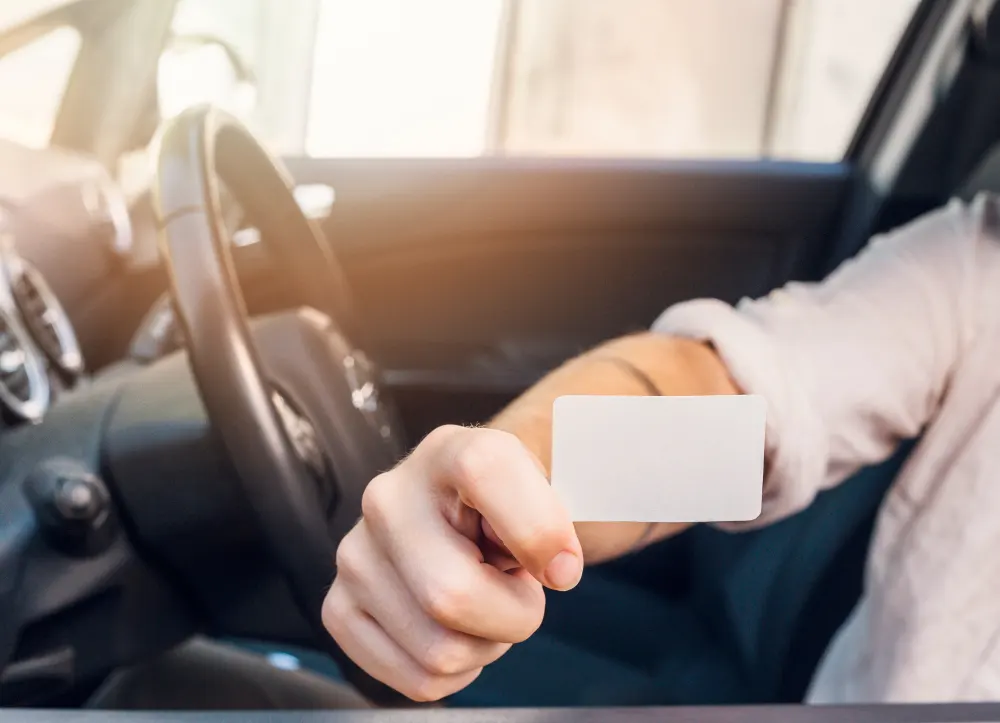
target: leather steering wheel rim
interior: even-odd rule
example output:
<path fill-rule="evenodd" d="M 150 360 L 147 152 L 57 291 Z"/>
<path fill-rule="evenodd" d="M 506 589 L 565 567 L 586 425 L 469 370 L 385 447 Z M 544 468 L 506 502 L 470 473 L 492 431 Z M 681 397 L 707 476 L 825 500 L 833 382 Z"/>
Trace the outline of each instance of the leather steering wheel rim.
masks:
<path fill-rule="evenodd" d="M 366 696 L 387 706 L 400 703 L 398 695 L 359 670 L 326 635 L 321 619 L 322 602 L 335 574 L 336 543 L 332 539 L 313 480 L 293 446 L 277 412 L 258 352 L 252 340 L 245 303 L 235 271 L 231 240 L 223 222 L 219 165 L 224 162 L 240 171 L 225 180 L 237 197 L 248 194 L 269 210 L 273 236 L 279 231 L 287 246 L 295 238 L 300 245 L 283 257 L 305 273 L 295 281 L 309 305 L 356 330 L 347 287 L 337 262 L 317 227 L 304 215 L 295 200 L 286 172 L 242 124 L 218 108 L 191 108 L 166 124 L 158 137 L 153 194 L 156 208 L 161 256 L 168 274 L 176 316 L 186 341 L 189 362 L 208 415 L 232 461 L 274 560 L 286 577 L 298 605 L 332 657 Z"/>

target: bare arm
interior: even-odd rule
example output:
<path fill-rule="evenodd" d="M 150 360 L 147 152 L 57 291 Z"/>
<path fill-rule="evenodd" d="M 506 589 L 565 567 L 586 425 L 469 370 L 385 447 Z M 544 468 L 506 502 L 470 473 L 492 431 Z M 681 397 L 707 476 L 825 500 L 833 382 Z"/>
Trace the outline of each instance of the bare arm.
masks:
<path fill-rule="evenodd" d="M 546 377 L 513 403 L 493 420 L 490 426 L 513 434 L 538 458 L 548 475 L 550 470 L 552 430 L 552 406 L 555 399 L 568 394 L 604 395 L 648 395 L 654 393 L 652 387 L 663 396 L 739 394 L 721 359 L 705 344 L 649 333 L 611 341 L 569 362 Z M 615 558 L 646 544 L 668 537 L 684 529 L 687 525 L 663 524 L 652 527 L 643 523 L 600 524 L 578 523 L 576 528 L 587 562 L 591 564 Z"/>

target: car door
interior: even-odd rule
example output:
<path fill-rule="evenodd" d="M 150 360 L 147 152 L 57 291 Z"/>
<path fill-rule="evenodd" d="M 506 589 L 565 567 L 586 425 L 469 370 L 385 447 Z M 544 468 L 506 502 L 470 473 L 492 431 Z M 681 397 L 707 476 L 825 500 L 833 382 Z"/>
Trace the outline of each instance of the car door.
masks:
<path fill-rule="evenodd" d="M 297 180 L 330 184 L 336 191 L 336 208 L 325 224 L 352 281 L 372 348 L 408 411 L 414 435 L 443 422 L 478 423 L 557 364 L 605 339 L 644 329 L 670 304 L 693 297 L 716 297 L 730 301 L 762 294 L 791 277 L 811 274 L 825 239 L 836 223 L 850 180 L 849 168 L 841 164 L 723 163 L 697 164 L 632 161 L 506 161 L 501 164 L 458 162 L 340 162 L 304 159 L 291 164 Z"/>

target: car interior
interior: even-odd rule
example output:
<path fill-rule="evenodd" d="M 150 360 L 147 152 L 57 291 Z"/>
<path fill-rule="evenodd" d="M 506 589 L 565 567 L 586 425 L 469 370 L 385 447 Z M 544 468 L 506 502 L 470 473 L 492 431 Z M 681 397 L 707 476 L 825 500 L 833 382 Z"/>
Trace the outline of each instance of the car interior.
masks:
<path fill-rule="evenodd" d="M 321 630 L 320 603 L 332 577 L 335 545 L 357 520 L 364 485 L 440 424 L 482 424 L 550 369 L 603 340 L 644 329 L 671 303 L 702 296 L 734 301 L 764 295 L 791 280 L 818 280 L 862 249 L 870 238 L 955 198 L 1000 191 L 1000 11 L 993 2 L 920 1 L 842 161 L 502 158 L 400 160 L 278 157 L 220 108 L 199 107 L 162 119 L 155 93 L 156 62 L 169 37 L 173 0 L 79 0 L 63 3 L 0 34 L 0 59 L 55 27 L 74 26 L 83 38 L 48 148 L 0 141 L 0 707 L 60 710 L 84 707 L 111 674 L 152 660 L 197 635 L 268 654 L 290 655 L 314 672 L 348 680 L 378 705 L 405 703 L 356 669 Z M 543 628 L 446 703 L 449 708 L 506 708 L 772 705 L 801 704 L 822 653 L 861 595 L 867 546 L 881 501 L 913 443 L 879 465 L 861 471 L 800 514 L 766 529 L 736 535 L 705 526 L 588 572 L 573 594 L 550 594 Z M 138 151 L 152 170 L 138 187 L 126 189 L 115 172 L 119 158 Z M 909 710 L 907 720 L 972 719 L 984 710 L 957 706 L 948 712 Z M 298 188 L 328 189 L 328 204 L 306 209 Z"/>

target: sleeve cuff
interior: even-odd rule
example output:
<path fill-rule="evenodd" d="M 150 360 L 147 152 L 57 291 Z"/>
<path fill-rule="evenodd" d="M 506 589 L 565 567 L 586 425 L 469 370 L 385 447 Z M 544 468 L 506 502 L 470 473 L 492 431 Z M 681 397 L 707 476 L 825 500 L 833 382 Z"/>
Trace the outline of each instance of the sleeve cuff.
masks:
<path fill-rule="evenodd" d="M 736 385 L 744 392 L 764 396 L 768 406 L 766 428 L 766 469 L 761 515 L 754 522 L 719 525 L 726 529 L 739 530 L 765 526 L 803 510 L 811 504 L 824 479 L 827 455 L 827 444 L 820 420 L 810 407 L 807 398 L 795 380 L 794 371 L 783 359 L 778 343 L 744 306 L 736 309 L 721 301 L 704 299 L 683 303 L 666 310 L 652 326 L 654 332 L 711 343 L 725 364 Z"/>

